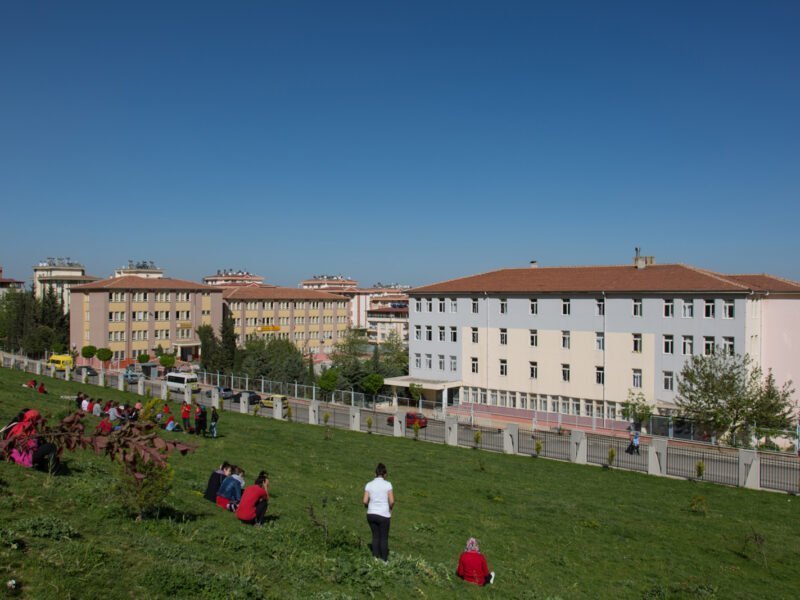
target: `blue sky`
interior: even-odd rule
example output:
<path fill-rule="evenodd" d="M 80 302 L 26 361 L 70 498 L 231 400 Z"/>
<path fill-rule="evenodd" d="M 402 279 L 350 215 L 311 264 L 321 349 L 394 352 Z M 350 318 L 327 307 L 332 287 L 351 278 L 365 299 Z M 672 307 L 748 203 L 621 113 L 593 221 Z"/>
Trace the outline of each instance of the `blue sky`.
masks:
<path fill-rule="evenodd" d="M 152 259 L 174 277 L 198 279 L 221 268 L 245 268 L 265 276 L 269 282 L 292 286 L 314 273 L 343 273 L 367 285 L 384 280 L 419 285 L 539 259 L 540 265 L 628 264 L 637 245 L 660 262 L 682 262 L 723 272 L 767 272 L 800 280 L 798 221 L 800 211 L 800 2 L 498 2 L 436 1 L 298 2 L 5 2 L 0 5 L 0 199 L 2 206 L 0 261 L 8 277 L 31 278 L 31 266 L 46 256 L 71 256 L 102 277 L 130 259 Z"/>

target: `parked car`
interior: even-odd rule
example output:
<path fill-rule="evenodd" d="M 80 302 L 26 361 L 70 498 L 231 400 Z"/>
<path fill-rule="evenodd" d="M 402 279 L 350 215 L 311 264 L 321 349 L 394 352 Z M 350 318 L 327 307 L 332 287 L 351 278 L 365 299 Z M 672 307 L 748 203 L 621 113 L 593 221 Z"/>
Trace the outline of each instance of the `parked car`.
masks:
<path fill-rule="evenodd" d="M 249 390 L 245 390 L 235 394 L 231 397 L 234 402 L 241 402 L 241 397 L 244 392 L 249 393 L 249 398 L 248 403 L 250 406 L 262 403 L 261 402 L 261 397 L 259 393 L 255 391 Z"/>
<path fill-rule="evenodd" d="M 288 399 L 286 396 L 277 394 L 267 394 L 264 398 L 260 400 L 259 407 L 269 410 L 273 410 L 274 406 L 274 402 L 277 398 L 282 401 L 282 413 L 285 418 L 288 414 Z M 252 402 L 249 404 L 253 404 Z"/>
<path fill-rule="evenodd" d="M 130 384 L 133 384 L 138 382 L 141 376 L 138 372 L 132 371 L 127 369 L 122 376 L 125 381 Z"/>
<path fill-rule="evenodd" d="M 426 416 L 421 413 L 417 413 L 407 412 L 405 418 L 406 428 L 413 428 L 414 424 L 418 424 L 420 428 L 426 428 L 428 424 L 428 420 Z M 387 425 L 392 426 L 394 425 L 394 416 L 390 415 L 387 420 Z"/>
<path fill-rule="evenodd" d="M 218 390 L 220 399 L 229 399 L 234 396 L 234 392 L 230 387 L 217 386 L 216 389 Z M 206 397 L 211 398 L 212 394 L 212 388 L 205 392 Z"/>
<path fill-rule="evenodd" d="M 83 366 L 78 366 L 75 370 L 76 377 L 82 377 L 84 373 L 90 377 L 94 377 L 98 375 L 98 373 L 93 367 L 85 365 L 81 365 Z"/>

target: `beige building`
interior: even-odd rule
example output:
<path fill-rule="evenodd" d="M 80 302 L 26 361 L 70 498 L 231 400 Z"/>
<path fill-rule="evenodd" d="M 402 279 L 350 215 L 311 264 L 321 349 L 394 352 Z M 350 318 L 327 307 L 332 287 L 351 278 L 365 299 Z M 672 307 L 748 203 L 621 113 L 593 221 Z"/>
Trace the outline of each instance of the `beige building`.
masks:
<path fill-rule="evenodd" d="M 48 288 L 52 288 L 62 303 L 65 313 L 70 309 L 70 293 L 71 287 L 96 281 L 98 277 L 87 275 L 83 265 L 68 258 L 48 258 L 34 267 L 33 286 L 35 296 L 41 299 Z"/>
<path fill-rule="evenodd" d="M 218 332 L 222 321 L 222 289 L 187 281 L 167 278 L 147 278 L 135 276 L 121 276 L 72 287 L 70 314 L 70 345 L 77 351 L 88 345 L 109 348 L 114 354 L 114 360 L 120 362 L 134 359 L 141 353 L 151 353 L 160 345 L 165 351 L 174 351 L 180 360 L 195 360 L 200 354 L 200 342 L 196 330 L 201 325 L 210 325 Z"/>
<path fill-rule="evenodd" d="M 257 284 L 264 285 L 264 277 L 243 270 L 225 269 L 223 270 L 217 270 L 216 274 L 207 276 L 203 278 L 203 283 L 208 285 L 231 286 Z"/>
<path fill-rule="evenodd" d="M 4 268 L 0 267 L 0 297 L 2 297 L 7 291 L 12 289 L 20 291 L 24 289 L 24 282 L 22 281 L 3 277 L 3 269 Z"/>
<path fill-rule="evenodd" d="M 349 300 L 342 296 L 317 290 L 256 285 L 225 287 L 224 298 L 226 307 L 233 319 L 238 343 L 243 346 L 250 339 L 289 339 L 305 354 L 329 353 L 349 327 Z"/>
<path fill-rule="evenodd" d="M 395 293 L 372 297 L 366 316 L 367 322 L 367 336 L 369 341 L 373 343 L 382 344 L 392 335 L 397 335 L 398 339 L 406 345 L 408 341 L 408 324 L 409 320 L 408 309 L 408 295 L 403 293 Z"/>
<path fill-rule="evenodd" d="M 136 276 L 146 278 L 162 278 L 164 275 L 163 269 L 157 267 L 153 261 L 137 261 L 129 260 L 127 266 L 121 267 L 115 270 L 113 277 Z"/>

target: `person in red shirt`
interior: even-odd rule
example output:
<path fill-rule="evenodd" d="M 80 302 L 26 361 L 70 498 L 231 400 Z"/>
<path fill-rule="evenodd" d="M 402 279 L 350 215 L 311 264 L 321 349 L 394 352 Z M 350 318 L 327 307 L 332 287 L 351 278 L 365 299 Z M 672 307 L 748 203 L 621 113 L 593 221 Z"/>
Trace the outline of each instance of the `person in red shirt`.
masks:
<path fill-rule="evenodd" d="M 181 409 L 181 415 L 183 426 L 184 432 L 189 432 L 191 411 L 191 406 L 188 402 L 184 402 Z"/>
<path fill-rule="evenodd" d="M 465 550 L 460 556 L 456 574 L 465 581 L 466 581 L 482 586 L 493 583 L 495 575 L 494 572 L 490 572 L 485 557 L 481 554 L 477 540 L 471 537 L 467 542 Z"/>
<path fill-rule="evenodd" d="M 95 431 L 96 434 L 108 435 L 113 430 L 113 426 L 107 413 L 104 413 L 101 418 L 101 420 L 97 427 Z"/>
<path fill-rule="evenodd" d="M 38 389 L 38 393 L 46 394 L 48 393 L 45 386 L 43 382 L 42 381 L 39 385 Z"/>
<path fill-rule="evenodd" d="M 253 525 L 262 525 L 267 510 L 269 497 L 269 480 L 266 471 L 261 471 L 253 484 L 245 489 L 238 506 L 236 513 L 237 518 L 244 524 Z"/>

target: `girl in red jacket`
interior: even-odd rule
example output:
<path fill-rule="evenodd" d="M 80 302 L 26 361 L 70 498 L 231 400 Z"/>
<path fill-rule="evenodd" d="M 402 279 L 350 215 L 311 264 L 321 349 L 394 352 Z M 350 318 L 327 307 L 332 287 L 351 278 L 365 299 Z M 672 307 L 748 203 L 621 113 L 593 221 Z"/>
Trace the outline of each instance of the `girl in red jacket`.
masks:
<path fill-rule="evenodd" d="M 475 538 L 471 537 L 467 542 L 465 550 L 460 556 L 457 571 L 457 575 L 464 580 L 482 586 L 493 583 L 495 574 L 489 571 L 486 559 L 480 552 L 478 542 Z"/>

